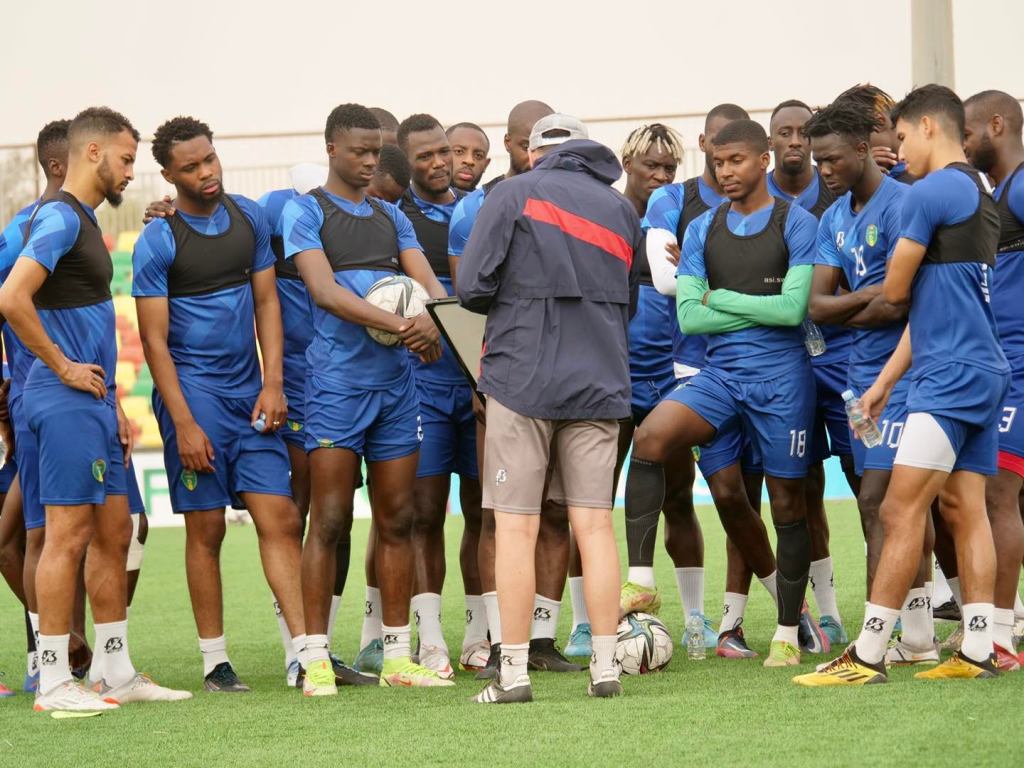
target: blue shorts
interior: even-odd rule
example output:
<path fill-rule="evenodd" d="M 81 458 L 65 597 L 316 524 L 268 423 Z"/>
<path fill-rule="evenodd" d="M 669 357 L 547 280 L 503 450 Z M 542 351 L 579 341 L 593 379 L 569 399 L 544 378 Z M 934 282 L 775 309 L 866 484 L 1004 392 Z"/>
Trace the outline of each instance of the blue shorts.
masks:
<path fill-rule="evenodd" d="M 455 474 L 475 479 L 479 477 L 477 461 L 476 419 L 473 412 L 473 389 L 466 384 L 450 385 L 417 379 L 416 388 L 419 397 L 422 431 L 417 477 L 428 477 Z"/>
<path fill-rule="evenodd" d="M 103 504 L 108 495 L 125 495 L 127 491 L 123 449 L 119 441 L 116 408 L 112 403 L 97 399 L 87 393 L 61 385 L 40 387 L 25 391 L 22 398 L 23 415 L 37 443 L 39 501 L 43 505 Z"/>
<path fill-rule="evenodd" d="M 998 428 L 996 423 L 979 426 L 945 416 L 924 412 L 910 411 L 895 462 L 902 465 L 947 472 L 968 471 L 986 475 L 993 475 L 997 473 Z"/>
<path fill-rule="evenodd" d="M 1012 373 L 1009 389 L 1003 401 L 1001 410 L 997 417 L 999 441 L 999 452 L 1024 460 L 1024 371 Z M 1004 463 L 1001 458 L 1000 465 Z"/>
<path fill-rule="evenodd" d="M 810 457 L 814 404 L 812 375 L 809 362 L 803 361 L 799 365 L 774 378 L 760 381 L 735 381 L 713 367 L 706 367 L 684 385 L 674 389 L 669 398 L 687 406 L 715 428 L 717 436 L 737 432 L 748 435 L 767 475 L 784 478 L 805 478 Z M 731 452 L 735 454 L 738 443 L 738 436 L 730 445 Z"/>
<path fill-rule="evenodd" d="M 16 454 L 19 470 L 19 480 L 22 497 L 22 513 L 26 531 L 45 527 L 45 509 L 40 501 L 39 480 L 39 458 L 35 435 L 29 428 L 24 413 L 24 401 L 21 395 L 9 403 L 12 424 L 15 432 Z"/>
<path fill-rule="evenodd" d="M 862 476 L 865 470 L 891 471 L 902 436 L 908 415 L 906 402 L 907 388 L 902 381 L 893 391 L 877 425 L 882 435 L 882 442 L 877 446 L 869 448 L 847 428 L 853 452 L 855 475 Z M 858 397 L 869 387 L 859 387 L 851 383 L 850 387 Z"/>
<path fill-rule="evenodd" d="M 634 424 L 638 426 L 646 417 L 679 383 L 673 372 L 669 371 L 663 378 L 634 378 L 631 382 L 631 407 Z"/>
<path fill-rule="evenodd" d="M 290 466 L 284 442 L 277 433 L 262 434 L 253 429 L 250 421 L 256 397 L 232 398 L 221 397 L 182 383 L 181 389 L 194 418 L 214 447 L 213 473 L 197 472 L 183 469 L 178 451 L 176 431 L 172 420 L 157 391 L 153 391 L 153 407 L 164 444 L 164 459 L 172 508 L 175 513 L 220 509 L 230 505 L 241 508 L 243 504 L 239 494 L 248 493 L 290 496 Z"/>
<path fill-rule="evenodd" d="M 386 390 L 348 389 L 322 383 L 314 373 L 307 378 L 306 403 L 307 418 L 305 447 L 308 452 L 321 448 L 345 448 L 362 456 L 369 462 L 388 461 L 410 455 L 418 450 L 423 436 L 419 401 L 414 376 L 410 370 L 402 381 Z"/>
<path fill-rule="evenodd" d="M 694 446 L 691 450 L 695 461 L 702 475 L 706 479 L 723 469 L 739 462 L 743 473 L 761 473 L 763 469 L 760 458 L 752 442 L 744 431 L 741 425 L 736 425 L 735 428 L 719 431 L 709 444 L 699 446 Z M 688 376 L 679 379 L 677 386 L 682 388 L 695 377 Z"/>
<path fill-rule="evenodd" d="M 145 504 L 142 497 L 133 465 L 130 461 L 127 470 L 127 491 L 129 510 L 130 514 L 146 514 Z"/>
<path fill-rule="evenodd" d="M 998 422 L 1010 384 L 1010 375 L 963 363 L 949 363 L 930 367 L 927 371 L 916 373 L 911 369 L 911 381 L 907 398 L 908 413 L 922 412 L 944 417 L 983 429 Z"/>
<path fill-rule="evenodd" d="M 811 455 L 811 462 L 823 461 L 831 456 L 849 456 L 852 451 L 850 433 L 842 395 L 846 388 L 848 361 L 842 361 L 834 363 L 811 365 L 815 381 L 816 401 L 814 424 L 813 447 Z"/>
<path fill-rule="evenodd" d="M 287 444 L 293 445 L 305 451 L 305 420 L 304 407 L 296 407 L 291 399 L 289 399 L 288 406 L 288 414 L 285 426 L 281 429 L 279 433 Z"/>

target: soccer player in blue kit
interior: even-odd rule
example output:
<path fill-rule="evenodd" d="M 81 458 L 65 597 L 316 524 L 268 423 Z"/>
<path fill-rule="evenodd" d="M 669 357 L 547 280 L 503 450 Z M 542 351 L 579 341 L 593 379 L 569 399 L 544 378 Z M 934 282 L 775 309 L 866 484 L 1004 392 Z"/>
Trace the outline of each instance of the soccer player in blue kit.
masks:
<path fill-rule="evenodd" d="M 913 90 L 892 111 L 904 158 L 917 181 L 903 198 L 900 239 L 891 258 L 881 295 L 892 304 L 910 304 L 907 329 L 875 382 L 861 397 L 866 412 L 878 419 L 901 378 L 909 371 L 908 414 L 880 514 L 886 534 L 861 634 L 843 655 L 813 673 L 794 678 L 795 683 L 808 686 L 859 685 L 887 682 L 884 658 L 889 637 L 916 570 L 932 498 L 939 497 L 940 510 L 954 537 L 960 571 L 965 632 L 961 648 L 943 663 L 915 675 L 918 679 L 989 678 L 999 673 L 993 652 L 993 592 L 997 559 L 985 506 L 985 477 L 997 472 L 999 421 L 1011 371 L 1000 345 L 990 300 L 992 268 L 999 239 L 999 214 L 982 175 L 967 164 L 964 152 L 964 107 L 957 95 L 944 86 L 928 85 Z"/>
<path fill-rule="evenodd" d="M 128 652 L 126 609 L 127 587 L 126 567 L 132 527 L 129 517 L 126 468 L 132 445 L 130 428 L 116 404 L 114 373 L 117 355 L 110 285 L 112 264 L 93 212 L 105 199 L 116 207 L 132 177 L 139 135 L 125 117 L 107 108 L 98 106 L 79 113 L 68 128 L 69 158 L 63 189 L 36 209 L 29 224 L 26 242 L 19 258 L 0 291 L 0 311 L 24 345 L 37 357 L 24 383 L 24 414 L 38 449 L 40 500 L 45 506 L 47 535 L 36 573 L 36 597 L 39 609 L 38 651 L 40 672 L 35 710 L 95 714 L 127 702 L 187 699 L 191 693 L 163 688 L 135 670 Z M 95 691 L 73 682 L 68 661 L 68 627 L 78 571 L 88 546 L 85 570 L 103 676 Z"/>
<path fill-rule="evenodd" d="M 310 452 L 311 508 L 302 566 L 308 657 L 303 693 L 311 696 L 336 695 L 335 677 L 328 656 L 327 620 L 339 532 L 351 524 L 353 487 L 361 455 L 369 467 L 376 544 L 375 563 L 382 601 L 383 664 L 381 686 L 433 686 L 454 684 L 410 659 L 409 603 L 413 569 L 412 538 L 413 494 L 422 429 L 414 377 L 405 347 L 432 363 L 440 357 L 439 333 L 426 313 L 408 320 L 374 306 L 362 298 L 375 282 L 401 271 L 421 284 L 433 298 L 447 295 L 431 271 L 407 217 L 397 207 L 365 197 L 365 188 L 373 177 L 381 145 L 381 124 L 365 106 L 345 103 L 332 110 L 324 127 L 330 174 L 325 185 L 287 203 L 282 214 L 285 257 L 294 260 L 312 299 L 314 336 L 307 353 L 306 414 L 306 449 Z M 397 334 L 403 344 L 385 347 L 368 336 L 368 326 Z"/>
<path fill-rule="evenodd" d="M 264 572 L 288 624 L 296 651 L 304 645 L 300 583 L 300 521 L 290 497 L 288 455 L 278 431 L 288 416 L 282 381 L 283 336 L 269 229 L 263 210 L 252 199 L 224 194 L 221 167 L 208 125 L 189 117 L 177 117 L 158 127 L 151 147 L 165 179 L 176 187 L 175 215 L 153 220 L 145 227 L 135 245 L 133 287 L 144 351 L 154 379 L 153 408 L 160 428 L 173 511 L 184 516 L 186 532 L 186 572 L 204 667 L 204 688 L 212 692 L 247 692 L 229 661 L 224 630 L 219 554 L 225 531 L 224 507 L 245 505 L 256 524 Z M 263 360 L 262 376 L 256 351 L 257 333 Z"/>
<path fill-rule="evenodd" d="M 889 304 L 881 293 L 887 265 L 899 238 L 902 201 L 909 187 L 884 174 L 874 161 L 869 144 L 874 124 L 873 114 L 850 100 L 839 100 L 814 115 L 805 126 L 822 179 L 839 197 L 821 219 L 809 314 L 816 323 L 841 323 L 853 329 L 849 370 L 843 386 L 858 394 L 869 388 L 896 347 L 906 325 L 906 307 Z M 882 527 L 878 509 L 889 483 L 894 459 L 907 417 L 906 397 L 910 382 L 904 381 L 892 392 L 881 419 L 882 444 L 869 449 L 855 436 L 852 445 L 856 473 L 861 479 L 857 500 L 867 547 L 866 586 L 869 597 L 882 545 Z M 923 573 L 917 576 L 922 583 L 909 590 L 901 615 L 902 634 L 886 653 L 890 664 L 938 663 L 939 655 L 934 642 L 934 625 Z M 927 541 L 922 563 L 929 563 L 930 547 Z M 840 284 L 849 289 L 836 295 Z"/>
<path fill-rule="evenodd" d="M 474 191 L 477 187 L 490 164 L 489 152 L 490 144 L 487 134 L 480 126 L 470 122 L 461 122 L 450 126 L 445 130 L 452 150 L 453 167 L 452 186 L 466 193 Z"/>
<path fill-rule="evenodd" d="M 799 663 L 798 627 L 808 576 L 810 545 L 805 516 L 804 479 L 807 469 L 809 431 L 813 420 L 812 375 L 798 327 L 805 317 L 812 270 L 815 222 L 809 213 L 769 194 L 765 177 L 770 155 L 767 134 L 752 120 L 735 120 L 721 129 L 715 137 L 713 153 L 716 176 L 729 200 L 689 223 L 680 260 L 677 297 L 679 321 L 684 333 L 708 335 L 707 365 L 699 373 L 664 399 L 637 430 L 626 488 L 626 520 L 658 513 L 664 498 L 665 479 L 663 463 L 672 451 L 709 443 L 719 431 L 726 433 L 740 421 L 763 459 L 778 540 L 778 625 L 765 666 L 790 666 Z"/>
<path fill-rule="evenodd" d="M 1019 413 L 1024 407 L 1024 306 L 1021 301 L 1021 291 L 1024 286 L 1024 173 L 1024 144 L 1022 140 L 1022 112 L 1019 102 L 1007 93 L 999 91 L 984 91 L 965 100 L 965 153 L 972 166 L 989 175 L 996 185 L 994 195 L 1000 217 L 1000 235 L 991 289 L 992 307 L 1002 347 L 1011 367 L 1011 385 L 998 418 L 999 440 L 998 473 L 988 478 L 986 485 L 986 507 L 993 530 L 997 559 L 995 595 L 994 642 L 998 665 L 1005 671 L 1021 665 L 1014 644 L 1014 603 L 1019 600 L 1018 589 L 1021 561 L 1024 556 L 1024 527 L 1019 499 L 1024 475 L 1024 414 Z"/>

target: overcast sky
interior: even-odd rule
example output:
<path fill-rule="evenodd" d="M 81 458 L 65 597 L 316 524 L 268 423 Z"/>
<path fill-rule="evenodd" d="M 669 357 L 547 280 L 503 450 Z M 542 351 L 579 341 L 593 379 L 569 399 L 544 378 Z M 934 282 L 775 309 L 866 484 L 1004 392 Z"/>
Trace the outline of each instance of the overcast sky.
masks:
<path fill-rule="evenodd" d="M 415 111 L 430 111 L 446 123 L 457 121 L 502 122 L 513 102 L 540 97 L 560 110 L 584 116 L 647 115 L 699 111 L 726 99 L 754 109 L 794 97 L 821 104 L 852 83 L 870 80 L 899 96 L 910 87 L 909 0 L 768 3 L 751 0 L 642 2 L 638 0 L 476 2 L 257 0 L 184 0 L 163 4 L 100 0 L 53 0 L 7 4 L 0 58 L 0 89 L 4 102 L 0 143 L 32 141 L 43 122 L 101 102 L 123 111 L 145 135 L 170 116 L 190 113 L 207 121 L 219 133 L 320 130 L 331 107 L 346 100 L 388 107 L 400 117 Z M 957 89 L 966 94 L 989 86 L 1024 95 L 1024 67 L 1019 66 L 1020 32 L 1024 27 L 1024 3 L 1007 0 L 954 1 Z"/>

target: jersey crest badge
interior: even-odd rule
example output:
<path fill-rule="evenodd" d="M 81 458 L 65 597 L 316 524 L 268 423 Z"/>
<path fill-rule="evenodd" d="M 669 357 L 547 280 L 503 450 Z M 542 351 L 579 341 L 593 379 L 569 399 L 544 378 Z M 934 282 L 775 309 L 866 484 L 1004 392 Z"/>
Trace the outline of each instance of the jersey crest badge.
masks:
<path fill-rule="evenodd" d="M 878 229 L 876 225 L 872 224 L 867 227 L 866 232 L 866 242 L 869 247 L 874 247 L 878 241 Z"/>

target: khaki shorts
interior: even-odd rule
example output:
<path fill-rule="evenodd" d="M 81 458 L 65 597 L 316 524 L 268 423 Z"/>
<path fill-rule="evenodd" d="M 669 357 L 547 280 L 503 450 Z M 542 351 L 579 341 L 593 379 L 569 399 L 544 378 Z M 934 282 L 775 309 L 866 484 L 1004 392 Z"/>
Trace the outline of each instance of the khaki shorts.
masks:
<path fill-rule="evenodd" d="M 570 506 L 611 510 L 619 425 L 618 420 L 552 420 L 532 418 L 518 414 L 489 397 L 487 403 L 487 423 L 481 479 L 483 507 L 505 512 L 528 514 L 540 514 L 550 462 L 551 472 L 547 498 Z"/>

